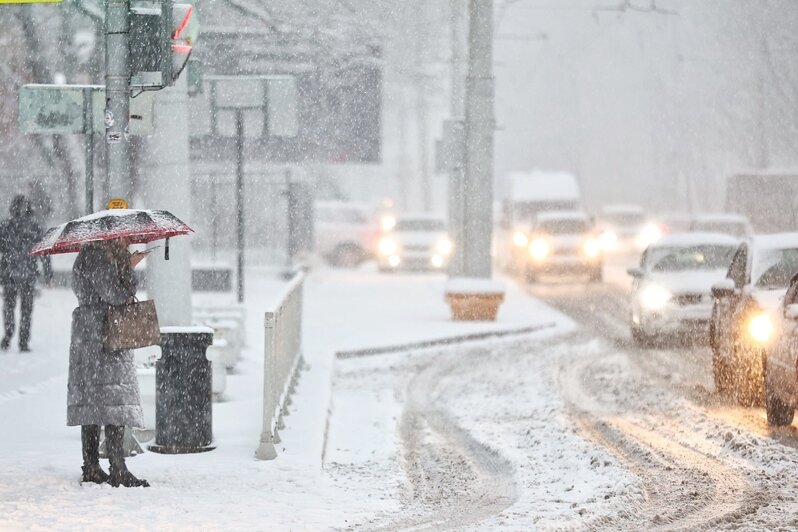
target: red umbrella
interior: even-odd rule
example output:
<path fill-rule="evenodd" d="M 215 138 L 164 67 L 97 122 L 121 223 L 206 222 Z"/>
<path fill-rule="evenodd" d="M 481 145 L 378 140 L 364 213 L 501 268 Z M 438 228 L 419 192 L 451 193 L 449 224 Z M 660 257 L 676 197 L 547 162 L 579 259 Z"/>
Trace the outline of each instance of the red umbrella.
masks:
<path fill-rule="evenodd" d="M 127 238 L 133 245 L 186 234 L 194 230 L 166 210 L 111 209 L 90 214 L 49 229 L 30 253 L 34 255 L 48 255 L 79 252 L 82 244 L 89 242 Z"/>

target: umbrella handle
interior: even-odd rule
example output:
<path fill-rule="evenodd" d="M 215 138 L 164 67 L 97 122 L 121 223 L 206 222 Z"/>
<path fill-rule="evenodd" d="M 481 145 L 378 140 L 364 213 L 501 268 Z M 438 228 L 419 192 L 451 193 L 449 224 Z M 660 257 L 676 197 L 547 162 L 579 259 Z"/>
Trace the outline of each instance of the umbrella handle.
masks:
<path fill-rule="evenodd" d="M 169 238 L 166 238 L 165 243 L 165 251 L 164 260 L 168 261 L 169 259 L 170 261 L 169 252 Z"/>

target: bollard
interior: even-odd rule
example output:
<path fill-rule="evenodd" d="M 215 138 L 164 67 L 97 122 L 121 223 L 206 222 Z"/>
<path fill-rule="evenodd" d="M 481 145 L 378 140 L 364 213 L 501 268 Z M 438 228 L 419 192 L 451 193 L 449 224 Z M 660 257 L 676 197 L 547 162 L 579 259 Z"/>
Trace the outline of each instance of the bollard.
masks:
<path fill-rule="evenodd" d="M 206 349 L 213 343 L 213 330 L 207 327 L 163 327 L 161 331 L 161 356 L 156 365 L 156 430 L 155 443 L 147 447 L 150 451 L 166 454 L 198 453 L 213 450 L 212 417 L 212 380 L 211 363 L 206 357 Z"/>

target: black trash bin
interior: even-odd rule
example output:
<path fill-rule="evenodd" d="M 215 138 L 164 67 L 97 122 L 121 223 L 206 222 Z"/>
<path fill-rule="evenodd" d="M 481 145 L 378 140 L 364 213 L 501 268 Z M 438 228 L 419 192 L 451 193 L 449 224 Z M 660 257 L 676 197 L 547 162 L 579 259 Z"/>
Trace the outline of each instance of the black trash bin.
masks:
<path fill-rule="evenodd" d="M 166 327 L 161 330 L 161 357 L 156 364 L 156 432 L 155 443 L 148 446 L 149 451 L 167 454 L 197 453 L 214 450 L 212 427 L 212 378 L 211 363 L 206 357 L 206 349 L 213 343 L 213 329 L 206 327 Z"/>

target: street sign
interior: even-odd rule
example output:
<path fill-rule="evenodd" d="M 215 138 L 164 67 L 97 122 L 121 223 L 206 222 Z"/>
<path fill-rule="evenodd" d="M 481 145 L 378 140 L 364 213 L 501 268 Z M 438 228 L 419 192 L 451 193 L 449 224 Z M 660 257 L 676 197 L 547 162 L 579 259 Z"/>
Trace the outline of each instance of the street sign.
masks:
<path fill-rule="evenodd" d="M 266 104 L 266 86 L 269 76 L 206 76 L 205 80 L 214 85 L 215 95 L 215 107 L 222 109 L 255 108 L 263 108 Z"/>
<path fill-rule="evenodd" d="M 253 76 L 204 76 L 203 81 L 209 85 L 210 89 L 208 93 L 209 103 L 208 112 L 213 113 L 221 110 L 248 109 L 247 117 L 252 118 L 254 123 L 266 124 L 264 134 L 274 137 L 295 137 L 298 133 L 298 91 L 295 77 L 288 75 L 255 75 Z M 215 127 L 219 128 L 218 114 Z M 214 135 L 220 131 L 212 131 Z"/>
<path fill-rule="evenodd" d="M 102 133 L 118 118 L 105 112 L 105 91 L 103 85 L 71 85 L 27 84 L 20 89 L 19 100 L 19 125 L 22 132 L 28 134 L 40 133 L 61 134 L 88 133 Z M 147 135 L 153 131 L 154 94 L 142 93 L 130 101 L 130 135 Z M 87 131 L 84 96 L 87 89 L 91 91 L 91 104 L 93 123 L 92 131 Z"/>
<path fill-rule="evenodd" d="M 53 133 L 64 134 L 85 132 L 84 123 L 84 103 L 83 86 L 34 85 L 23 85 L 20 91 L 19 98 L 19 120 L 20 128 L 23 133 Z"/>

